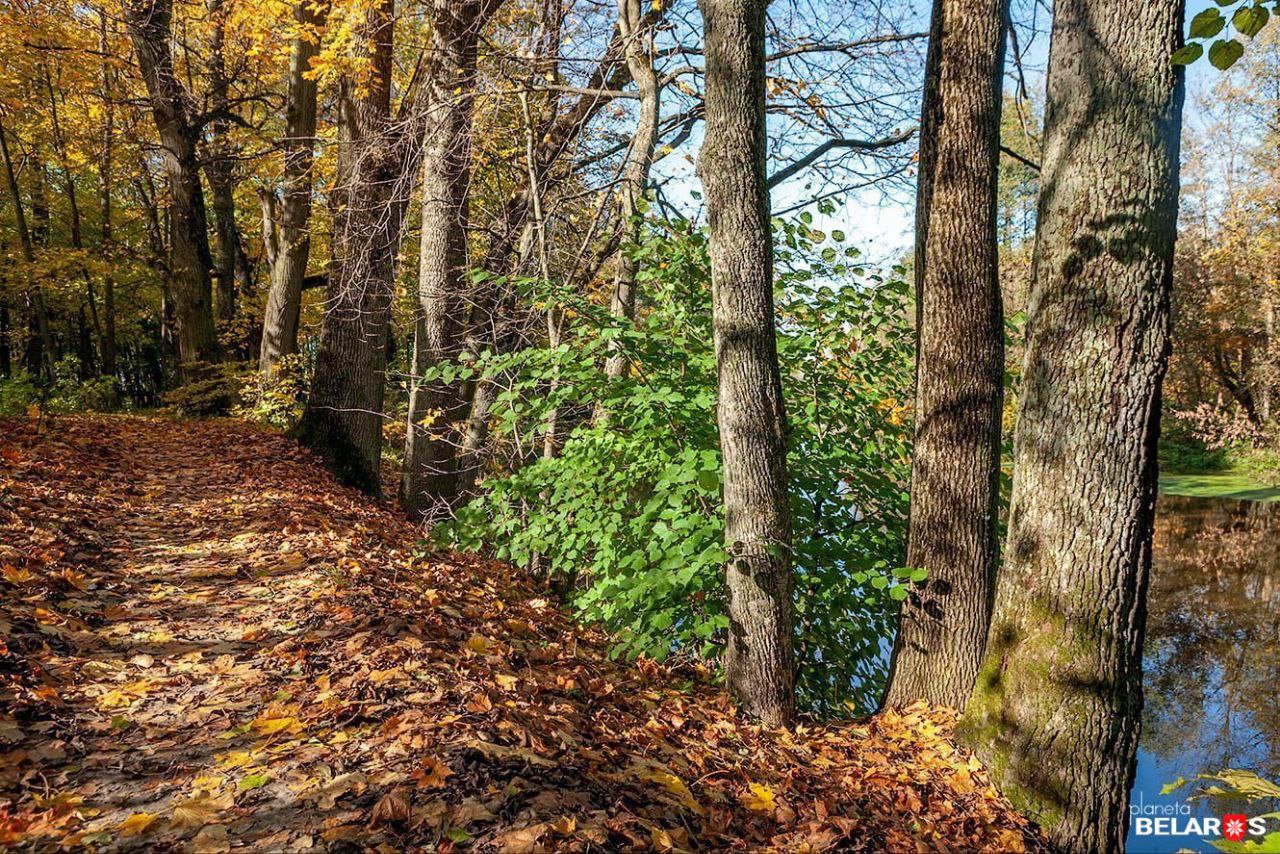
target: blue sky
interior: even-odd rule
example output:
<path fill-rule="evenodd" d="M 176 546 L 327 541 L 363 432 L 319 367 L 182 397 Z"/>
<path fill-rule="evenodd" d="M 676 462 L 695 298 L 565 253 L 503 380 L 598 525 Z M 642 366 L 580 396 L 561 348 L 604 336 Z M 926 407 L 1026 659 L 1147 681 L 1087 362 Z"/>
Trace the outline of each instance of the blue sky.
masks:
<path fill-rule="evenodd" d="M 884 261 L 899 257 L 908 252 L 913 244 L 914 207 L 908 193 L 887 198 L 876 189 L 850 195 L 840 210 L 820 223 L 821 227 L 843 229 L 874 261 Z M 1198 117 L 1196 95 L 1207 91 L 1221 73 L 1203 60 L 1188 68 L 1188 92 L 1184 122 L 1193 125 Z M 1028 85 L 1034 89 L 1043 86 L 1043 70 L 1047 64 L 1048 36 L 1046 31 L 1029 43 L 1023 42 L 1024 58 L 1023 66 L 1028 78 Z M 790 187 L 781 187 L 774 197 L 775 210 L 789 205 L 798 197 L 802 183 L 796 182 Z M 1213 0 L 1188 0 L 1187 20 L 1203 9 L 1214 4 Z M 926 28 L 928 4 L 916 2 L 915 9 L 922 29 Z M 1040 25 L 1047 26 L 1046 15 L 1041 11 Z M 1007 87 L 1012 91 L 1012 76 Z"/>

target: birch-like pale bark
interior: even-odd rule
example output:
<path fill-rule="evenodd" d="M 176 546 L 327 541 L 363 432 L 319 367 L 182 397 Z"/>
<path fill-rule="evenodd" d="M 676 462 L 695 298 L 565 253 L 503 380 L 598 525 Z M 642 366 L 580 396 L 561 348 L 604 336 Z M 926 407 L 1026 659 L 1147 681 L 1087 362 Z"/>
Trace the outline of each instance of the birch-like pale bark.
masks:
<path fill-rule="evenodd" d="M 269 376 L 280 357 L 297 352 L 299 319 L 304 281 L 310 254 L 310 224 L 312 207 L 314 148 L 317 120 L 317 84 L 307 73 L 320 48 L 318 29 L 326 21 L 328 9 L 312 0 L 298 0 L 294 8 L 294 20 L 298 31 L 291 48 L 283 149 L 283 196 L 278 207 L 279 215 L 271 214 L 264 220 L 264 240 L 269 247 L 268 260 L 270 282 L 264 316 L 258 369 Z"/>

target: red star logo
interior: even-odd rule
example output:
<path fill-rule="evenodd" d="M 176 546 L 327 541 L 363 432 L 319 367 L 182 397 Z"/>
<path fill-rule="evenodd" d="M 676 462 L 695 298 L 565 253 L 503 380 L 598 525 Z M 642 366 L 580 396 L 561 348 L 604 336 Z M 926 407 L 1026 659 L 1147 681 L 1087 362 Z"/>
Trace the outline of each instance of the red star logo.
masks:
<path fill-rule="evenodd" d="M 1240 814 L 1227 814 L 1222 816 L 1222 831 L 1225 838 L 1231 841 L 1240 841 L 1245 837 L 1247 828 L 1247 816 Z"/>

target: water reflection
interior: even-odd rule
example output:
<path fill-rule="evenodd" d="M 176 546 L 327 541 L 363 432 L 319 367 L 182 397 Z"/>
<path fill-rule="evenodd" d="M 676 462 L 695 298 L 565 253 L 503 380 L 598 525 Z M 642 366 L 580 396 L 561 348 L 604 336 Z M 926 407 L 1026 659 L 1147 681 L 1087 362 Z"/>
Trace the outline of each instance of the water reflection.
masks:
<path fill-rule="evenodd" d="M 1160 797 L 1160 786 L 1181 777 L 1228 768 L 1245 768 L 1273 780 L 1280 779 L 1280 503 L 1163 497 L 1160 502 L 1149 600 L 1144 679 L 1146 704 L 1134 801 L 1147 804 L 1184 802 L 1180 796 Z M 1137 840 L 1130 834 L 1129 851 L 1214 850 L 1193 838 L 1167 841 Z"/>

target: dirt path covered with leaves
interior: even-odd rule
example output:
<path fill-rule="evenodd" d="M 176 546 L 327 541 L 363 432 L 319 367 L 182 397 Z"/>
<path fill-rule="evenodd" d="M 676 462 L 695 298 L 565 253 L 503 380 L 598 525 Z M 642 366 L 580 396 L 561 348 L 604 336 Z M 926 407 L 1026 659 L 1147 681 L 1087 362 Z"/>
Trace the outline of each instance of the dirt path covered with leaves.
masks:
<path fill-rule="evenodd" d="M 922 709 L 839 725 L 770 732 L 743 722 L 699 669 L 609 663 L 605 638 L 571 624 L 539 588 L 511 567 L 473 557 L 414 553 L 416 531 L 389 510 L 337 485 L 292 441 L 242 424 L 119 417 L 0 422 L 0 846 L 183 850 L 576 850 L 1018 850 L 1039 845 L 1028 825 L 990 787 L 984 772 L 950 743 L 947 713 Z"/>

